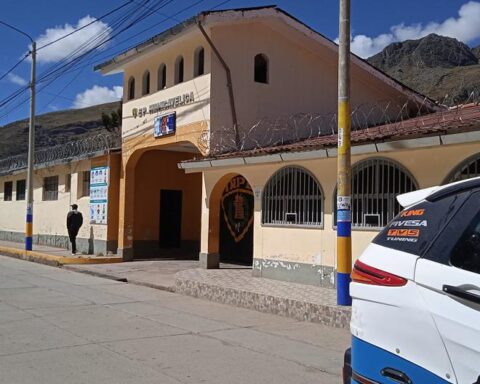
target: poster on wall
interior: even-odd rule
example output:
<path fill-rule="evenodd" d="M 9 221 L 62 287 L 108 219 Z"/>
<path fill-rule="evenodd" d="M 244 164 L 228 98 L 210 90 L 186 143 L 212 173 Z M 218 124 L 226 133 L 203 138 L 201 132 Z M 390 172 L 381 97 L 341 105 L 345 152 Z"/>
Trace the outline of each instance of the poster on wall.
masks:
<path fill-rule="evenodd" d="M 108 194 L 108 184 L 109 170 L 107 166 L 92 168 L 90 172 L 90 224 L 107 224 Z"/>
<path fill-rule="evenodd" d="M 160 137 L 171 134 L 175 133 L 176 129 L 176 112 L 171 113 L 155 117 L 154 122 L 154 137 Z"/>

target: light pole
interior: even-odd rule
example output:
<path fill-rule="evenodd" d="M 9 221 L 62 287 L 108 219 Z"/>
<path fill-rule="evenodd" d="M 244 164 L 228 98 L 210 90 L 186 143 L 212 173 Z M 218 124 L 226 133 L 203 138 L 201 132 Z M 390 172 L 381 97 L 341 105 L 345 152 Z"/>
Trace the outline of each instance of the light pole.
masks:
<path fill-rule="evenodd" d="M 337 183 L 337 272 L 337 305 L 351 306 L 351 299 L 349 291 L 352 257 L 351 244 L 351 160 L 350 139 L 351 135 L 350 100 L 350 0 L 340 0 L 339 33 L 338 91 L 338 150 Z"/>
<path fill-rule="evenodd" d="M 34 164 L 35 142 L 35 93 L 36 71 L 36 43 L 30 35 L 11 25 L 0 20 L 0 24 L 1 24 L 27 37 L 31 41 L 32 45 L 31 53 L 32 55 L 32 63 L 31 74 L 30 91 L 31 95 L 30 110 L 29 136 L 27 172 L 27 204 L 26 217 L 25 240 L 25 248 L 28 252 L 32 250 L 33 234 L 33 176 Z"/>

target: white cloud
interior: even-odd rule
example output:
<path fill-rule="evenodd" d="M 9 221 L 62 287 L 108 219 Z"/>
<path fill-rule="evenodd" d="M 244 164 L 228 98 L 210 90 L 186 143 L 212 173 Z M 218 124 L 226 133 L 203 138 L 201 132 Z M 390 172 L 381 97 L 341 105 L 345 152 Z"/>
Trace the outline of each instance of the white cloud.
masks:
<path fill-rule="evenodd" d="M 52 62 L 56 62 L 64 58 L 68 55 L 72 55 L 72 57 L 76 57 L 84 53 L 88 50 L 101 43 L 106 41 L 110 36 L 112 29 L 105 23 L 101 21 L 97 21 L 81 30 L 38 51 L 37 56 L 37 61 L 45 63 Z M 68 24 L 47 29 L 43 34 L 36 38 L 37 49 L 72 32 L 96 20 L 96 19 L 88 15 L 79 20 L 76 26 Z M 101 50 L 107 43 L 100 48 Z"/>
<path fill-rule="evenodd" d="M 430 22 L 426 24 L 418 24 L 406 25 L 403 23 L 391 27 L 390 32 L 373 37 L 362 35 L 357 35 L 352 37 L 351 46 L 352 51 L 361 57 L 367 58 L 379 52 L 388 45 L 394 42 L 410 39 L 418 39 L 432 33 L 455 38 L 467 44 L 472 41 L 480 37 L 480 2 L 476 1 L 469 1 L 460 7 L 457 18 L 451 17 L 440 23 L 434 22 Z"/>
<path fill-rule="evenodd" d="M 73 108 L 83 108 L 94 105 L 110 102 L 117 101 L 122 98 L 123 94 L 123 87 L 119 86 L 114 86 L 111 88 L 94 85 L 93 87 L 86 90 L 76 95 L 75 100 L 73 104 Z"/>
<path fill-rule="evenodd" d="M 8 73 L 7 79 L 11 82 L 17 85 L 23 86 L 28 84 L 28 81 L 21 77 L 12 73 L 10 73 L 9 75 Z"/>

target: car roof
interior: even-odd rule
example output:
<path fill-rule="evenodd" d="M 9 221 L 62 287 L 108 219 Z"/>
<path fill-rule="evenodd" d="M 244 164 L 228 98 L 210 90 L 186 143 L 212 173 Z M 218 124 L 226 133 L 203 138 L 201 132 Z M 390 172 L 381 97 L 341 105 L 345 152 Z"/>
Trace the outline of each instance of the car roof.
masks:
<path fill-rule="evenodd" d="M 435 201 L 450 195 L 473 189 L 480 188 L 480 177 L 479 177 L 469 179 L 456 182 L 441 186 L 435 186 L 411 192 L 397 196 L 397 200 L 403 208 L 407 208 L 424 200 Z"/>

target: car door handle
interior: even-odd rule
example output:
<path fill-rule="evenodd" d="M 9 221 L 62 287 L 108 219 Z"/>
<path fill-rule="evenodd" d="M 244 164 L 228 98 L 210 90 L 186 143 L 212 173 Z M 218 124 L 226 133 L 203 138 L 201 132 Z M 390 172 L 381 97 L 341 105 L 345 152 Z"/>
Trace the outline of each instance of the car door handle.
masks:
<path fill-rule="evenodd" d="M 473 302 L 477 304 L 480 304 L 480 295 L 477 295 L 466 290 L 465 289 L 449 285 L 443 285 L 443 291 L 448 294 L 454 296 Z"/>
<path fill-rule="evenodd" d="M 412 384 L 412 382 L 410 378 L 404 373 L 395 369 L 391 368 L 385 368 L 381 370 L 382 377 L 383 376 L 390 379 L 395 382 L 403 384 Z"/>

